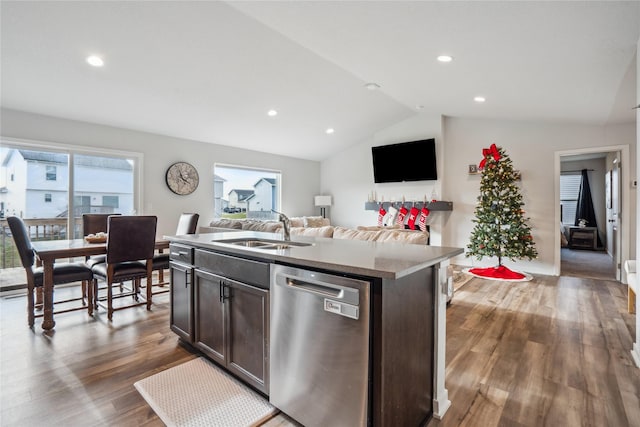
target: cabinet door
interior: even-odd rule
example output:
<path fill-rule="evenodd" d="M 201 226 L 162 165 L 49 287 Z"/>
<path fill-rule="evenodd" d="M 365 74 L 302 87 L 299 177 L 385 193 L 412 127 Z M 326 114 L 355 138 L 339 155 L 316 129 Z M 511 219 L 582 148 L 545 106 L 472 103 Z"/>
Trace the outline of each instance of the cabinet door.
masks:
<path fill-rule="evenodd" d="M 228 358 L 227 365 L 228 369 L 241 377 L 257 389 L 268 395 L 269 353 L 269 343 L 268 339 L 269 327 L 269 291 L 234 281 L 228 281 L 229 290 L 227 292 L 228 326 Z"/>
<path fill-rule="evenodd" d="M 192 342 L 193 325 L 192 322 L 192 278 L 193 268 L 182 264 L 170 262 L 170 304 L 171 308 L 170 321 L 170 329 L 187 342 Z"/>
<path fill-rule="evenodd" d="M 225 344 L 226 336 L 226 326 L 224 302 L 221 294 L 225 279 L 219 276 L 196 269 L 194 283 L 195 325 L 194 342 L 195 346 L 220 363 L 226 366 L 227 360 Z"/>

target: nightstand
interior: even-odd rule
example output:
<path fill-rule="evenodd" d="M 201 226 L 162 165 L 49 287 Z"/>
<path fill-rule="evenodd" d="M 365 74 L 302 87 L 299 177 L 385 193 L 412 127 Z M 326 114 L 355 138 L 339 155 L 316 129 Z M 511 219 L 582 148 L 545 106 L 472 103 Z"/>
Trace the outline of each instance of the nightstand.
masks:
<path fill-rule="evenodd" d="M 579 227 L 575 226 L 573 227 L 569 227 L 569 247 L 573 249 L 582 249 L 597 250 L 597 238 L 598 236 L 596 227 Z"/>

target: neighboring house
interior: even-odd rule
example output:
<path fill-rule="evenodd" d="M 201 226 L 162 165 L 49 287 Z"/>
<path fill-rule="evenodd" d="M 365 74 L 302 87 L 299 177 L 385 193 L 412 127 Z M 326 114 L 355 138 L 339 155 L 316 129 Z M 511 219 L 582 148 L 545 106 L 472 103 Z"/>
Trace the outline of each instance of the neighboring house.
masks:
<path fill-rule="evenodd" d="M 8 151 L 1 165 L 3 169 L 5 186 L 0 194 L 0 203 L 6 216 L 17 215 L 26 218 L 53 218 L 67 215 L 69 207 L 68 194 L 69 173 L 68 158 L 66 154 L 37 151 L 12 149 Z M 127 213 L 133 212 L 133 167 L 126 159 L 91 156 L 76 156 L 74 174 L 74 213 L 76 217 L 84 213 L 97 212 L 112 213 L 110 212 Z"/>
<path fill-rule="evenodd" d="M 247 211 L 265 211 L 269 212 L 273 209 L 277 209 L 276 203 L 277 197 L 276 190 L 277 192 L 276 180 L 272 178 L 262 178 L 254 184 L 254 194 L 247 199 Z"/>
<path fill-rule="evenodd" d="M 247 199 L 254 194 L 254 190 L 247 190 L 233 189 L 228 193 L 229 197 L 229 203 L 228 207 L 232 209 L 240 209 L 245 212 L 247 208 Z"/>
<path fill-rule="evenodd" d="M 218 175 L 214 174 L 214 217 L 219 218 L 222 213 L 224 208 L 228 206 L 228 202 L 222 198 L 224 182 L 226 182 L 226 180 Z"/>

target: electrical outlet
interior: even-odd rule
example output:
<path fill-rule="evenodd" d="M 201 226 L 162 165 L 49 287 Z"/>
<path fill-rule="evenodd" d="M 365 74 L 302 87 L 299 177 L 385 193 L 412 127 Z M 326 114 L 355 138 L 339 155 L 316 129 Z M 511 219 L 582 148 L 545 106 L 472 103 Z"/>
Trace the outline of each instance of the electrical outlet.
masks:
<path fill-rule="evenodd" d="M 637 188 L 637 180 L 633 179 L 635 180 L 632 180 L 632 188 Z"/>

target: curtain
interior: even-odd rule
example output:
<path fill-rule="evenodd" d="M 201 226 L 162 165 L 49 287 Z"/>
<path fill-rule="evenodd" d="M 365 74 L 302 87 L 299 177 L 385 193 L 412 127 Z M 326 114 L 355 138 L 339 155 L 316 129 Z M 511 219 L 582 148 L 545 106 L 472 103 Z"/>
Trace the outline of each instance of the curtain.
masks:
<path fill-rule="evenodd" d="M 597 227 L 597 223 L 593 203 L 589 182 L 587 169 L 582 169 L 581 173 L 582 177 L 578 197 L 574 226 L 579 226 L 579 220 L 583 219 L 587 221 L 586 225 L 589 227 Z M 598 243 L 598 247 L 602 247 L 602 243 L 599 235 L 596 231 Z"/>

